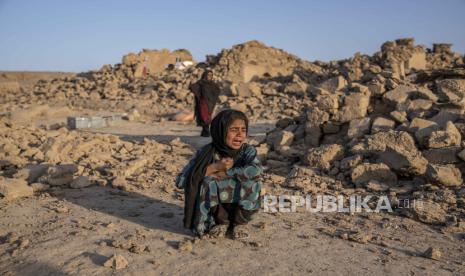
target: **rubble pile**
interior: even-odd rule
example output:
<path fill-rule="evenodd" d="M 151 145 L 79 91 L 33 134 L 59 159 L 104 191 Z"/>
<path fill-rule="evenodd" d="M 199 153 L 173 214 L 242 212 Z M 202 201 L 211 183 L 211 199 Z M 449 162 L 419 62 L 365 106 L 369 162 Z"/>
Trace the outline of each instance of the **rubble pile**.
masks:
<path fill-rule="evenodd" d="M 398 210 L 425 223 L 454 225 L 459 220 L 465 220 L 465 188 L 462 183 L 465 170 L 465 73 L 462 56 L 447 51 L 436 45 L 434 51 L 426 53 L 422 46 L 414 46 L 411 38 L 384 43 L 380 52 L 371 57 L 356 55 L 353 59 L 322 67 L 325 71 L 333 68 L 331 74 L 336 75 L 310 88 L 311 98 L 306 109 L 298 116 L 277 121 L 275 129 L 267 134 L 266 140 L 258 148 L 259 153 L 265 156 L 267 166 L 277 172 L 287 176 L 286 186 L 307 192 L 320 192 L 350 195 L 359 192 L 387 194 L 393 203 L 406 198 L 421 201 L 422 207 Z M 458 57 L 450 60 L 442 58 L 446 54 L 450 57 Z M 446 64 L 439 68 L 437 64 Z"/>
<path fill-rule="evenodd" d="M 3 118 L 0 122 L 0 195 L 7 199 L 12 199 L 31 195 L 36 191 L 57 187 L 83 188 L 92 185 L 111 185 L 115 188 L 126 190 L 159 188 L 172 190 L 171 186 L 179 166 L 179 162 L 183 162 L 193 154 L 192 148 L 176 139 L 167 144 L 162 144 L 155 141 L 146 139 L 141 143 L 125 141 L 113 135 L 70 131 L 64 127 L 53 131 L 47 131 L 37 128 L 15 124 Z M 184 159 L 175 156 L 184 156 Z M 166 180 L 171 177 L 171 181 Z"/>
<path fill-rule="evenodd" d="M 399 81 L 421 70 L 452 69 L 463 66 L 463 55 L 452 52 L 450 44 L 434 44 L 433 50 L 414 45 L 414 40 L 408 38 L 385 42 L 381 47 L 381 51 L 372 56 L 357 54 L 350 59 L 326 63 L 305 61 L 282 50 L 267 46 L 257 41 L 251 41 L 222 50 L 219 54 L 207 56 L 206 62 L 180 70 L 170 67 L 176 60 L 190 60 L 193 56 L 186 50 L 178 50 L 171 53 L 167 50 L 154 51 L 144 50 L 138 54 L 129 54 L 123 57 L 121 64 L 103 66 L 100 70 L 88 72 L 49 81 L 39 81 L 32 90 L 19 90 L 14 93 L 0 93 L 0 100 L 5 112 L 17 106 L 22 106 L 33 103 L 54 105 L 64 104 L 73 107 L 124 112 L 136 109 L 143 115 L 149 116 L 156 121 L 163 120 L 177 113 L 192 109 L 194 101 L 193 96 L 189 91 L 189 86 L 198 80 L 206 67 L 211 68 L 223 91 L 218 108 L 234 108 L 246 112 L 252 121 L 283 118 L 298 116 L 317 95 L 329 92 L 333 94 L 344 88 L 349 84 L 356 90 L 368 89 L 371 94 L 379 96 L 399 85 Z M 348 101 L 359 101 L 360 94 L 349 97 Z M 348 120 L 358 114 L 348 114 L 340 120 Z M 361 100 L 366 99 L 370 96 L 364 95 Z M 364 84 L 357 88 L 357 84 Z"/>
<path fill-rule="evenodd" d="M 103 66 L 100 70 L 82 73 L 75 76 L 54 79 L 50 81 L 39 81 L 31 91 L 27 90 L 1 94 L 0 98 L 4 111 L 8 111 L 15 107 L 31 104 L 67 105 L 72 108 L 85 108 L 95 110 L 106 110 L 118 112 L 125 112 L 136 109 L 143 115 L 151 116 L 155 120 L 161 120 L 165 117 L 186 110 L 193 110 L 194 97 L 189 91 L 189 86 L 198 80 L 206 67 L 211 68 L 223 91 L 217 110 L 228 107 L 239 109 L 248 113 L 252 121 L 260 119 L 275 119 L 287 116 L 295 116 L 305 105 L 306 90 L 309 86 L 295 72 L 317 73 L 321 70 L 318 65 L 302 60 L 282 50 L 273 48 L 256 41 L 251 41 L 223 51 L 216 56 L 209 56 L 206 63 L 200 63 L 182 70 L 153 68 L 160 63 L 147 64 L 146 60 L 159 60 L 172 65 L 165 51 L 143 51 L 137 55 L 131 54 L 124 56 L 121 64 Z M 187 50 L 179 50 L 172 53 L 169 57 L 185 55 L 184 60 L 191 57 Z M 143 68 L 150 72 L 144 75 Z"/>

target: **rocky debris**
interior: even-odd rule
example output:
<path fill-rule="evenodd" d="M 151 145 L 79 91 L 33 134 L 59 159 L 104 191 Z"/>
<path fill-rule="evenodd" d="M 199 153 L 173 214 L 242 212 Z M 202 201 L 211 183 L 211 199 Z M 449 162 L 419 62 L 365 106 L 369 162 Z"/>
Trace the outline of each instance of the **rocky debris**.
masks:
<path fill-rule="evenodd" d="M 408 85 L 400 85 L 396 87 L 396 88 L 385 93 L 383 97 L 388 103 L 401 107 L 401 104 L 414 99 L 420 99 L 429 100 L 433 102 L 436 102 L 438 98 L 433 92 L 426 88 L 419 87 Z"/>
<path fill-rule="evenodd" d="M 230 49 L 225 49 L 215 56 L 207 56 L 207 63 L 212 67 L 218 65 L 218 74 L 223 78 L 228 81 L 239 83 L 245 83 L 256 78 L 260 79 L 264 76 L 273 77 L 291 75 L 297 67 L 312 68 L 317 68 L 319 67 L 303 60 L 282 50 L 267 46 L 261 42 L 253 40 L 242 44 L 235 45 Z"/>
<path fill-rule="evenodd" d="M 183 162 L 183 158 L 179 158 L 178 154 L 171 154 L 175 152 L 187 156 L 194 154 L 192 148 L 180 141 L 174 141 L 169 145 L 161 144 L 155 141 L 146 139 L 141 142 L 130 142 L 120 140 L 117 136 L 104 134 L 96 134 L 85 132 L 70 131 L 65 128 L 51 131 L 46 131 L 42 129 L 16 124 L 6 119 L 0 119 L 0 145 L 4 150 L 0 152 L 0 172 L 7 196 L 12 198 L 14 195 L 23 196 L 31 195 L 33 190 L 39 191 L 52 187 L 84 188 L 94 184 L 105 186 L 110 182 L 113 187 L 125 190 L 129 190 L 137 188 L 148 188 L 151 183 L 170 185 L 166 178 L 167 177 L 174 181 L 175 172 L 182 166 L 179 162 Z M 16 189 L 11 189 L 12 185 L 5 185 L 10 182 L 15 184 Z M 171 164 L 171 169 L 166 168 L 166 163 Z"/>
<path fill-rule="evenodd" d="M 140 254 L 144 252 L 148 252 L 149 248 L 145 245 L 140 242 L 136 236 L 130 235 L 124 238 L 118 239 L 113 239 L 109 245 L 115 248 L 119 248 L 122 249 L 127 250 L 132 253 Z"/>
<path fill-rule="evenodd" d="M 73 182 L 74 174 L 77 172 L 78 168 L 75 164 L 67 164 L 63 165 L 52 166 L 48 168 L 44 175 L 40 176 L 38 180 L 41 183 L 47 184 L 51 186 L 57 186 L 68 185 Z"/>
<path fill-rule="evenodd" d="M 307 193 L 318 194 L 327 191 L 329 187 L 341 187 L 342 185 L 340 181 L 330 177 L 323 176 L 318 173 L 314 170 L 306 167 L 300 166 L 294 166 L 285 178 L 283 178 L 283 181 L 274 181 L 274 183 L 282 183 L 284 187 L 301 190 Z"/>
<path fill-rule="evenodd" d="M 74 108 L 83 108 L 95 110 L 103 109 L 120 113 L 137 109 L 140 116 L 128 116 L 129 120 L 157 120 L 176 119 L 173 115 L 183 111 L 193 109 L 194 97 L 189 91 L 189 86 L 200 78 L 206 66 L 213 69 L 216 80 L 223 90 L 217 110 L 229 107 L 245 111 L 252 121 L 296 116 L 305 105 L 304 99 L 308 98 L 310 88 L 307 78 L 313 79 L 316 83 L 320 82 L 321 67 L 317 64 L 302 60 L 282 50 L 267 46 L 257 41 L 250 41 L 225 50 L 215 56 L 208 56 L 206 63 L 201 63 L 182 70 L 170 67 L 164 68 L 167 63 L 171 64 L 176 58 L 191 59 L 190 53 L 186 50 L 170 52 L 166 50 L 144 50 L 138 54 L 129 54 L 124 57 L 122 63 L 113 65 L 104 65 L 100 70 L 81 73 L 76 75 L 39 82 L 30 90 L 15 94 L 9 93 L 4 95 L 0 93 L 0 102 L 14 103 L 18 106 L 34 103 L 47 103 L 51 105 L 67 105 Z M 184 116 L 182 120 L 193 120 L 192 116 Z M 340 86 L 346 83 L 342 80 Z"/>
<path fill-rule="evenodd" d="M 465 85 L 465 73 L 463 69 L 463 56 L 452 52 L 448 46 L 437 46 L 435 51 L 414 45 L 414 39 L 400 39 L 384 43 L 380 51 L 372 56 L 356 55 L 352 58 L 328 64 L 318 63 L 321 67 L 320 80 L 311 79 L 315 74 L 301 77 L 310 84 L 308 88 L 309 96 L 306 106 L 299 115 L 289 119 L 278 121 L 276 129 L 269 132 L 266 139 L 267 149 L 266 162 L 279 160 L 280 164 L 269 169 L 287 176 L 283 186 L 317 193 L 342 193 L 349 195 L 358 192 L 388 193 L 393 203 L 407 197 L 425 201 L 426 208 L 411 208 L 410 216 L 425 223 L 444 225 L 448 223 L 445 216 L 463 217 L 465 212 L 459 203 L 464 201 L 455 195 L 463 186 L 462 175 L 465 171 L 464 135 L 465 131 L 465 107 L 462 103 Z M 304 177 L 298 174 L 306 168 L 310 171 Z M 275 147 L 274 141 L 282 142 L 286 145 Z M 320 180 L 327 181 L 327 185 L 316 185 Z M 292 139 L 283 140 L 283 133 Z M 321 76 L 330 71 L 329 75 Z"/>
<path fill-rule="evenodd" d="M 334 115 L 334 120 L 342 123 L 346 122 L 350 122 L 352 120 L 356 119 L 360 119 L 366 116 L 370 97 L 362 93 L 351 93 L 351 94 L 344 96 L 344 102 L 340 111 Z"/>
<path fill-rule="evenodd" d="M 192 154 L 192 149 L 169 144 L 165 145 L 146 140 L 142 143 L 123 141 L 112 135 L 80 133 L 58 126 L 53 130 L 45 131 L 15 124 L 15 120 L 30 121 L 29 111 L 36 115 L 48 111 L 40 105 L 61 103 L 73 107 L 127 112 L 127 120 L 162 120 L 175 117 L 193 106 L 194 99 L 188 88 L 193 82 L 197 81 L 206 67 L 211 68 L 223 91 L 218 108 L 232 107 L 245 111 L 251 120 L 277 119 L 276 128 L 268 133 L 266 139 L 254 142 L 267 169 L 287 176 L 288 180 L 277 184 L 309 191 L 343 192 L 348 195 L 358 191 L 388 191 L 393 198 L 401 195 L 432 199 L 441 204 L 441 208 L 459 217 L 463 215 L 462 203 L 462 174 L 465 169 L 464 157 L 465 111 L 462 102 L 465 76 L 463 56 L 450 50 L 450 45 L 433 45 L 433 50 L 415 44 L 412 38 L 384 42 L 379 51 L 370 56 L 357 54 L 347 59 L 329 62 L 308 62 L 281 50 L 253 41 L 233 46 L 214 56 L 208 56 L 206 62 L 180 70 L 171 68 L 139 77 L 141 65 L 146 61 L 144 56 L 128 55 L 121 64 L 103 66 L 100 70 L 37 83 L 32 91 L 23 89 L 16 95 L 0 93 L 0 102 L 5 103 L 2 108 L 12 121 L 0 121 L 0 165 L 2 175 L 7 178 L 26 180 L 29 184 L 38 183 L 68 187 L 74 181 L 88 184 L 81 176 L 98 185 L 107 185 L 124 190 L 146 188 L 162 174 L 174 178 L 175 170 L 173 153 Z M 77 170 L 58 176 L 54 171 L 58 166 L 77 165 Z M 457 194 L 456 203 L 446 199 L 438 194 L 448 189 Z M 295 176 L 289 172 L 301 171 L 303 167 L 310 169 L 305 175 Z M 31 169 L 27 166 L 45 166 Z"/>
<path fill-rule="evenodd" d="M 103 266 L 115 269 L 116 270 L 123 269 L 127 267 L 129 263 L 128 262 L 123 256 L 118 254 L 115 254 L 107 260 L 103 265 Z"/>
<path fill-rule="evenodd" d="M 294 132 L 284 130 L 277 133 L 272 142 L 272 144 L 273 148 L 278 150 L 282 147 L 284 146 L 288 146 L 291 144 L 294 137 Z"/>
<path fill-rule="evenodd" d="M 186 60 L 193 59 L 187 50 L 179 50 L 171 53 L 167 50 L 144 50 L 137 54 L 129 54 L 123 57 L 122 63 L 113 65 L 105 65 L 99 70 L 51 80 L 38 82 L 33 89 L 14 94 L 0 95 L 1 102 L 10 102 L 19 105 L 34 103 L 65 104 L 72 107 L 98 110 L 103 108 L 116 112 L 129 112 L 136 108 L 140 114 L 140 118 L 129 116 L 130 120 L 166 120 L 185 110 L 192 110 L 194 99 L 188 87 L 199 79 L 204 69 L 208 67 L 214 71 L 215 77 L 223 90 L 217 110 L 228 107 L 244 110 L 252 121 L 267 119 L 292 118 L 297 116 L 313 101 L 317 102 L 317 107 L 330 115 L 331 121 L 342 123 L 364 118 L 369 112 L 370 98 L 381 98 L 393 105 L 399 105 L 396 109 L 409 114 L 425 111 L 438 101 L 454 102 L 458 99 L 452 96 L 462 93 L 460 80 L 451 82 L 441 81 L 436 84 L 441 90 L 444 97 L 432 92 L 436 85 L 426 85 L 409 82 L 409 77 L 420 79 L 422 73 L 429 69 L 448 68 L 452 70 L 463 65 L 463 57 L 449 50 L 432 51 L 421 46 L 414 46 L 414 39 L 400 39 L 383 43 L 380 51 L 371 56 L 356 54 L 352 58 L 329 63 L 305 61 L 282 50 L 267 46 L 257 41 L 251 41 L 225 49 L 216 55 L 207 56 L 206 62 L 180 70 L 171 67 L 165 68 L 166 64 L 172 64 L 177 59 Z M 193 119 L 188 116 L 181 120 Z"/>
<path fill-rule="evenodd" d="M 34 183 L 30 184 L 30 188 L 31 186 L 32 188 L 34 192 L 34 193 L 39 192 L 45 191 L 46 190 L 50 188 L 50 186 L 46 184 L 40 183 Z"/>
<path fill-rule="evenodd" d="M 0 95 L 3 94 L 10 94 L 8 93 L 15 94 L 21 92 L 22 89 L 20 83 L 16 81 L 9 81 L 7 82 L 0 82 Z"/>

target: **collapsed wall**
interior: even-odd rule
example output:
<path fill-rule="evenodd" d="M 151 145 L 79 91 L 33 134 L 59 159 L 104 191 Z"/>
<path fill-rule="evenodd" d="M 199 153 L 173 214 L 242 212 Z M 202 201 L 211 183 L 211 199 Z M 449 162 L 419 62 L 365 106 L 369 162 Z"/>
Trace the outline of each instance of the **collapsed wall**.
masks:
<path fill-rule="evenodd" d="M 122 57 L 122 64 L 128 67 L 132 70 L 134 78 L 141 78 L 150 75 L 155 75 L 165 70 L 169 65 L 175 65 L 179 61 L 190 61 L 195 62 L 190 52 L 185 49 L 181 49 L 171 52 L 167 49 L 157 50 L 152 50 L 144 49 L 137 54 L 130 53 Z"/>

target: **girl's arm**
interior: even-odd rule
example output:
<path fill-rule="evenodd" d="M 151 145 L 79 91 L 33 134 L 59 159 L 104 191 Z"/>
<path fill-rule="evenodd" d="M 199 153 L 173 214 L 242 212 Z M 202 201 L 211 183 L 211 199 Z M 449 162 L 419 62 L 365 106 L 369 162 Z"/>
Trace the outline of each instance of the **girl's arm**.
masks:
<path fill-rule="evenodd" d="M 263 171 L 263 169 L 258 158 L 255 158 L 249 165 L 242 167 L 234 167 L 228 170 L 227 170 L 226 174 L 231 177 L 236 176 L 240 180 L 245 180 L 254 179 L 258 177 Z"/>
<path fill-rule="evenodd" d="M 177 188 L 183 189 L 185 186 L 185 182 L 187 175 L 187 173 L 194 165 L 198 156 L 199 152 L 196 153 L 196 154 L 183 169 L 178 175 L 176 178 L 176 182 L 175 183 Z M 207 176 L 211 177 L 215 179 L 219 177 L 216 176 L 221 173 L 225 174 L 226 170 L 225 166 L 227 165 L 222 162 L 216 162 L 218 163 L 213 163 L 207 166 L 205 176 Z"/>

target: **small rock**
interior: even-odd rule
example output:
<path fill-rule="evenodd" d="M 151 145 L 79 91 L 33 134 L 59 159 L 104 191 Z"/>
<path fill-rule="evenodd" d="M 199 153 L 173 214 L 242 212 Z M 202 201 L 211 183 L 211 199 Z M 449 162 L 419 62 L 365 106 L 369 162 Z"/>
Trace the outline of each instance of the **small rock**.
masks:
<path fill-rule="evenodd" d="M 70 183 L 70 187 L 75 189 L 82 188 L 86 187 L 91 185 L 92 183 L 87 176 L 79 176 L 79 177 L 75 179 Z"/>
<path fill-rule="evenodd" d="M 356 232 L 358 233 L 349 234 L 348 237 L 348 239 L 351 241 L 357 242 L 363 244 L 365 244 L 372 240 L 372 236 L 371 235 L 360 232 Z"/>
<path fill-rule="evenodd" d="M 442 256 L 442 252 L 439 249 L 431 247 L 424 252 L 424 257 L 435 260 L 440 260 Z"/>
<path fill-rule="evenodd" d="M 128 266 L 128 262 L 123 256 L 116 254 L 115 254 L 110 258 L 103 264 L 105 267 L 109 267 L 114 269 L 117 270 L 126 268 Z"/>
<path fill-rule="evenodd" d="M 40 183 L 33 183 L 29 186 L 31 186 L 34 192 L 38 192 L 48 190 L 50 186 L 46 184 Z"/>
<path fill-rule="evenodd" d="M 125 190 L 129 190 L 129 186 L 125 178 L 121 177 L 116 177 L 112 182 L 112 187 L 118 189 Z"/>
<path fill-rule="evenodd" d="M 189 240 L 185 240 L 178 243 L 178 250 L 182 251 L 186 251 L 189 252 L 193 250 L 193 246 L 191 241 Z"/>

